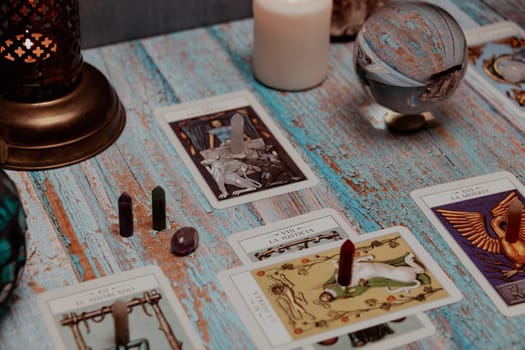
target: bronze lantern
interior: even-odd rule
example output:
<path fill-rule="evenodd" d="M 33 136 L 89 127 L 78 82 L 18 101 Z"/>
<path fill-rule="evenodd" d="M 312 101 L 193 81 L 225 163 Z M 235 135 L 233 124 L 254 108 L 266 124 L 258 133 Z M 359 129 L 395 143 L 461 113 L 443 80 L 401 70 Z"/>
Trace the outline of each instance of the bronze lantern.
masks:
<path fill-rule="evenodd" d="M 0 168 L 20 170 L 49 169 L 82 161 L 104 150 L 118 138 L 125 124 L 125 111 L 114 89 L 101 72 L 83 61 L 80 44 L 79 0 L 6 0 L 0 6 Z"/>

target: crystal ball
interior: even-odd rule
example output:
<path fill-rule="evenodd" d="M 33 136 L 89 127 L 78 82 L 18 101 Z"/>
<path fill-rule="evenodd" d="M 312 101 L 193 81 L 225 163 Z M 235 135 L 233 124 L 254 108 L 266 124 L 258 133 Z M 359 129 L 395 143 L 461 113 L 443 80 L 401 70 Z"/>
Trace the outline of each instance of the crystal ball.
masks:
<path fill-rule="evenodd" d="M 468 56 L 467 46 L 464 34 L 458 23 L 448 12 L 437 6 L 428 3 L 406 1 L 408 2 L 392 2 L 380 8 L 368 18 L 358 33 L 354 47 L 354 66 L 360 82 L 364 89 L 377 103 L 393 111 L 404 114 L 415 114 L 429 111 L 438 103 L 444 100 L 454 92 L 466 72 Z"/>
<path fill-rule="evenodd" d="M 25 239 L 26 227 L 26 216 L 24 211 L 15 185 L 4 171 L 0 169 L 0 317 L 6 311 L 8 297 L 10 296 L 20 277 L 26 258 Z"/>

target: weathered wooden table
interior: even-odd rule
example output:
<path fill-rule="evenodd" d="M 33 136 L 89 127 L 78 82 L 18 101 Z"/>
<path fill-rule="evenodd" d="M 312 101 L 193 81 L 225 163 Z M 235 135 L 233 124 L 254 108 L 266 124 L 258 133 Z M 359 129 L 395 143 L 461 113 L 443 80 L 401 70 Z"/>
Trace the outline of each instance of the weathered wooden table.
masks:
<path fill-rule="evenodd" d="M 428 313 L 438 330 L 434 336 L 409 346 L 413 348 L 479 348 L 492 349 L 525 347 L 525 316 L 510 319 L 500 313 L 408 195 L 414 189 L 501 170 L 511 171 L 520 181 L 525 182 L 525 120 L 497 109 L 477 91 L 477 87 L 463 82 L 455 95 L 436 111 L 437 124 L 416 134 L 395 136 L 359 113 L 367 100 L 358 87 L 352 64 L 352 43 L 331 45 L 329 78 L 320 86 L 306 92 L 286 93 L 268 89 L 254 80 L 250 67 L 252 36 L 252 19 L 93 49 L 84 53 L 85 59 L 103 71 L 117 90 L 127 111 L 127 126 L 118 141 L 103 153 L 79 164 L 56 170 L 33 172 L 8 172 L 18 185 L 29 220 L 27 266 L 9 314 L 0 321 L 0 349 L 53 349 L 36 303 L 37 293 L 149 264 L 159 265 L 171 281 L 175 293 L 209 349 L 253 348 L 250 337 L 217 282 L 217 272 L 240 264 L 225 239 L 230 234 L 325 207 L 338 209 L 360 233 L 400 224 L 409 227 L 463 292 L 464 300 Z M 152 112 L 159 107 L 245 89 L 253 92 L 322 181 L 317 187 L 222 210 L 212 209 L 155 120 Z M 191 225 L 200 231 L 201 245 L 193 255 L 181 259 L 169 253 L 170 231 L 151 231 L 150 194 L 155 185 L 162 185 L 167 193 L 168 226 L 171 230 Z M 525 26 L 525 4 L 524 0 L 502 1 L 477 0 L 466 2 L 455 0 L 456 4 L 478 23 L 483 24 L 510 18 Z M 133 195 L 135 206 L 135 235 L 129 239 L 118 236 L 117 215 L 117 198 L 124 190 Z"/>

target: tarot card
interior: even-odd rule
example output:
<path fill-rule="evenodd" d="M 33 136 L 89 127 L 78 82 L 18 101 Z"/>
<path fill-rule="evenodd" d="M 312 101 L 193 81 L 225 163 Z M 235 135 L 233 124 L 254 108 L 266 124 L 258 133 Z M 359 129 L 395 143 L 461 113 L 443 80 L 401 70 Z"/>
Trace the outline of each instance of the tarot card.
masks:
<path fill-rule="evenodd" d="M 94 349 L 117 349 L 115 339 L 114 324 L 111 307 L 117 299 L 127 303 L 130 340 L 126 349 L 146 350 L 151 349 L 181 349 L 181 343 L 184 349 L 204 349 L 203 346 L 178 300 L 173 292 L 167 279 L 157 266 L 148 266 L 124 272 L 38 295 L 38 302 L 57 349 L 77 350 Z"/>
<path fill-rule="evenodd" d="M 316 185 L 319 181 L 283 135 L 263 108 L 249 92 L 239 92 L 159 109 L 155 114 L 167 136 L 191 172 L 212 206 L 220 209 L 309 187 Z"/>
<path fill-rule="evenodd" d="M 512 199 L 517 198 L 524 204 L 524 187 L 513 175 L 507 172 L 495 173 L 413 191 L 411 196 L 471 273 L 477 282 L 492 300 L 500 311 L 507 316 L 516 316 L 525 312 L 525 273 L 523 266 L 525 259 L 525 215 L 522 211 L 519 239 L 515 243 L 509 244 L 506 239 L 506 223 L 509 204 Z"/>
<path fill-rule="evenodd" d="M 228 241 L 237 255 L 243 263 L 249 263 L 264 260 L 297 251 L 326 244 L 335 241 L 358 236 L 355 232 L 334 209 L 323 209 L 317 211 L 284 220 L 267 225 L 248 231 L 238 233 L 228 236 Z"/>
<path fill-rule="evenodd" d="M 243 322 L 250 325 L 249 331 L 258 348 L 288 349 L 315 343 L 366 328 L 460 300 L 462 296 L 460 292 L 405 227 L 395 227 L 352 239 L 357 250 L 352 265 L 352 277 L 350 286 L 342 287 L 336 281 L 340 241 L 219 272 L 218 279 Z"/>
<path fill-rule="evenodd" d="M 415 315 L 384 323 L 340 336 L 325 340 L 308 347 L 303 347 L 303 350 L 309 349 L 318 350 L 349 350 L 353 349 L 368 350 L 385 350 L 405 345 L 424 338 L 431 335 L 435 332 L 435 328 L 427 316 L 423 313 L 419 313 Z"/>
<path fill-rule="evenodd" d="M 487 97 L 491 98 L 495 95 L 506 106 L 519 115 L 525 117 L 525 31 L 512 22 L 502 22 L 471 30 L 466 32 L 469 56 L 469 75 L 478 81 L 482 82 L 488 93 Z"/>
<path fill-rule="evenodd" d="M 235 234 L 228 237 L 228 241 L 243 263 L 247 263 L 271 259 L 301 250 L 305 250 L 335 241 L 357 237 L 356 233 L 334 209 L 323 209 L 317 211 L 277 222 L 248 231 Z M 433 334 L 435 329 L 426 315 L 422 313 L 389 323 L 377 325 L 342 336 L 324 340 L 312 346 L 303 346 L 303 350 L 322 349 L 331 350 L 359 348 L 365 350 L 391 348 L 409 343 Z"/>

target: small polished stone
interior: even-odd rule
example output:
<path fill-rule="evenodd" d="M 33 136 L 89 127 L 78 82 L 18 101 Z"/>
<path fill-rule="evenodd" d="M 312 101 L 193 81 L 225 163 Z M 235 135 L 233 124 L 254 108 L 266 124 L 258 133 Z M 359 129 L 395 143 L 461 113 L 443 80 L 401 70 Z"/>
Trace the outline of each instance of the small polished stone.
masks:
<path fill-rule="evenodd" d="M 199 238 L 198 232 L 195 228 L 191 227 L 182 227 L 175 232 L 172 237 L 170 247 L 172 253 L 179 256 L 184 256 L 189 254 L 195 251 L 198 246 Z"/>

